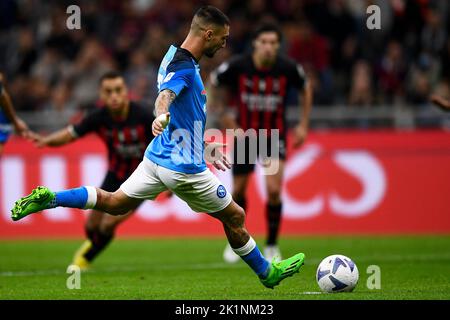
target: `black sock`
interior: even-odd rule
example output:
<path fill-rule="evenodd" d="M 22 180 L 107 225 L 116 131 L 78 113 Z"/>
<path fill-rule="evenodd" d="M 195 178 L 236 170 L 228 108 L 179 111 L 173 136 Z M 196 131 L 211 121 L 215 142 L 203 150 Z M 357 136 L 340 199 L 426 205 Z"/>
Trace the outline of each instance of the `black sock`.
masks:
<path fill-rule="evenodd" d="M 268 232 L 267 245 L 275 245 L 277 241 L 279 229 L 281 218 L 282 205 L 281 204 L 275 205 L 268 204 L 266 210 L 267 210 Z"/>
<path fill-rule="evenodd" d="M 110 243 L 114 236 L 114 233 L 109 234 L 103 233 L 97 230 L 90 230 L 86 229 L 86 233 L 92 244 L 91 248 L 84 254 L 84 256 L 88 261 L 92 261 L 106 246 Z"/>

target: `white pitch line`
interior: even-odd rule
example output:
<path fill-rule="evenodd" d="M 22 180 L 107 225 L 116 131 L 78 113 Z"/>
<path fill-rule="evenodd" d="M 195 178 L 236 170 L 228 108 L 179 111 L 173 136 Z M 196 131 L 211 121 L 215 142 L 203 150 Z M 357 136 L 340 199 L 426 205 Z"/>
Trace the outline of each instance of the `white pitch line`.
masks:
<path fill-rule="evenodd" d="M 181 264 L 167 265 L 151 265 L 141 268 L 121 266 L 115 267 L 94 269 L 87 272 L 90 273 L 102 273 L 125 272 L 134 272 L 138 271 L 142 272 L 146 272 L 154 270 L 200 270 L 215 269 L 246 268 L 245 264 L 239 264 L 231 265 L 223 263 L 211 263 L 186 265 L 179 263 Z M 435 254 L 401 255 L 382 255 L 364 256 L 360 257 L 355 261 L 357 264 L 362 263 L 375 263 L 379 264 L 385 262 L 410 261 L 429 261 L 445 259 L 450 259 L 450 253 L 444 253 L 442 254 Z M 25 271 L 4 271 L 0 272 L 0 277 L 15 277 L 38 276 L 59 275 L 66 274 L 65 269 L 51 269 L 47 270 Z M 320 259 L 306 259 L 306 265 L 315 265 L 322 261 Z M 304 293 L 308 295 L 313 293 Z"/>
<path fill-rule="evenodd" d="M 200 264 L 184 265 L 180 264 L 172 265 L 152 265 L 148 268 L 125 267 L 121 267 L 101 268 L 87 271 L 88 274 L 95 273 L 102 273 L 125 272 L 134 272 L 139 271 L 146 272 L 154 270 L 202 270 L 213 269 L 244 268 L 246 265 L 235 265 L 231 266 L 224 263 L 210 263 L 206 264 Z M 66 274 L 64 269 L 48 269 L 50 270 L 28 271 L 8 271 L 0 272 L 0 276 L 5 277 L 17 277 L 36 276 L 59 275 Z"/>
<path fill-rule="evenodd" d="M 303 292 L 300 294 L 307 295 L 319 295 L 324 293 L 322 292 Z"/>

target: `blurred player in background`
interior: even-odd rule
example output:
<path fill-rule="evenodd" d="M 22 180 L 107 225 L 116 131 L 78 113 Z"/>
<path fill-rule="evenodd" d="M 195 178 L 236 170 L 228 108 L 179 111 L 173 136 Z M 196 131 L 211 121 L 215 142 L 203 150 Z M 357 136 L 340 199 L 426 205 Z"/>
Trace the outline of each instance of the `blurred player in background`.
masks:
<path fill-rule="evenodd" d="M 299 92 L 299 98 L 303 103 L 303 109 L 300 123 L 294 130 L 294 146 L 299 148 L 306 139 L 312 103 L 312 89 L 306 79 L 302 68 L 290 59 L 278 53 L 283 35 L 276 25 L 264 24 L 257 29 L 254 35 L 252 53 L 233 57 L 218 67 L 211 75 L 211 82 L 214 99 L 212 103 L 222 114 L 223 123 L 226 128 L 239 129 L 268 129 L 268 145 L 270 145 L 270 129 L 279 129 L 278 160 L 272 159 L 272 161 L 279 161 L 279 170 L 274 174 L 265 175 L 268 198 L 266 213 L 268 228 L 268 234 L 264 254 L 266 258 L 271 259 L 275 257 L 281 258 L 281 254 L 277 244 L 282 208 L 281 195 L 282 181 L 286 156 L 286 140 L 287 130 L 286 115 L 287 95 L 288 91 L 294 89 Z M 236 136 L 234 146 L 233 179 L 233 197 L 238 204 L 245 209 L 246 205 L 245 193 L 248 183 L 249 176 L 254 170 L 255 159 L 250 159 L 253 155 L 244 163 L 237 163 L 237 139 L 246 139 L 246 153 L 249 154 L 248 137 L 242 137 Z M 228 245 L 223 253 L 225 261 L 232 263 L 240 259 Z M 234 103 L 236 108 L 229 108 Z"/>
<path fill-rule="evenodd" d="M 4 77 L 0 72 L 0 158 L 2 154 L 4 146 L 8 139 L 13 129 L 14 128 L 17 133 L 23 137 L 29 137 L 30 133 L 28 127 L 24 121 L 17 116 L 10 97 L 6 90 L 5 85 L 6 81 Z"/>
<path fill-rule="evenodd" d="M 152 126 L 153 133 L 156 137 L 148 146 L 142 161 L 130 177 L 114 193 L 89 186 L 54 192 L 45 187 L 38 187 L 29 195 L 17 201 L 12 211 L 12 220 L 19 220 L 35 212 L 60 206 L 86 209 L 93 208 L 116 215 L 122 215 L 135 208 L 145 199 L 154 200 L 159 193 L 169 189 L 182 199 L 196 212 L 205 212 L 222 223 L 225 233 L 232 248 L 249 266 L 259 278 L 264 287 L 272 288 L 277 285 L 284 279 L 298 272 L 304 261 L 304 253 L 299 253 L 288 259 L 279 262 L 266 260 L 245 228 L 245 211 L 233 201 L 232 197 L 216 176 L 208 168 L 204 159 L 205 152 L 204 135 L 206 119 L 206 92 L 200 74 L 199 60 L 205 55 L 212 58 L 218 50 L 225 47 L 229 32 L 229 19 L 218 9 L 211 6 L 204 6 L 197 11 L 192 21 L 189 33 L 180 47 L 171 46 L 162 60 L 158 73 L 158 96 L 155 102 L 156 117 Z M 228 162 L 218 149 L 212 163 L 218 169 L 231 168 Z M 170 113 L 169 125 L 164 125 L 162 118 L 166 119 Z"/>
<path fill-rule="evenodd" d="M 70 125 L 63 129 L 46 136 L 34 135 L 35 144 L 39 147 L 55 147 L 67 144 L 91 132 L 96 133 L 106 145 L 108 152 L 108 170 L 101 186 L 102 189 L 111 192 L 115 191 L 131 174 L 142 160 L 142 156 L 148 143 L 152 140 L 151 125 L 154 119 L 151 111 L 129 100 L 127 86 L 122 76 L 115 72 L 109 72 L 101 77 L 99 85 L 99 92 L 100 102 L 105 106 L 95 110 L 89 114 L 77 125 Z M 73 260 L 73 264 L 79 266 L 82 270 L 87 269 L 96 256 L 110 243 L 119 224 L 129 217 L 132 211 L 120 216 L 113 216 L 98 210 L 93 210 L 89 215 L 85 225 L 87 239 L 76 253 Z"/>

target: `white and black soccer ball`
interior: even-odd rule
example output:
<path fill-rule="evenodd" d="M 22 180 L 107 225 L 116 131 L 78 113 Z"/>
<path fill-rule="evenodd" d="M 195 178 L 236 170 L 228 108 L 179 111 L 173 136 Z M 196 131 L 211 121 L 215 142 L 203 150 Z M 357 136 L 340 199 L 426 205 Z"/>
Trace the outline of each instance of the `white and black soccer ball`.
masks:
<path fill-rule="evenodd" d="M 336 254 L 329 256 L 322 260 L 317 269 L 316 278 L 318 284 L 322 291 L 330 293 L 339 292 L 349 292 L 353 290 L 357 284 L 359 277 L 359 272 L 355 263 L 349 258 L 343 255 Z"/>

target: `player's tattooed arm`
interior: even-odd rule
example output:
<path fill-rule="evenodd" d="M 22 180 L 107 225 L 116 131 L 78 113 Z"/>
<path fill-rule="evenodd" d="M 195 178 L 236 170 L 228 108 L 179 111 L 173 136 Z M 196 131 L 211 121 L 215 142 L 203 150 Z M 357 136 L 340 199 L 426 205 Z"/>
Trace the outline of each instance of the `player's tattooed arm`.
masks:
<path fill-rule="evenodd" d="M 161 118 L 158 116 L 165 115 L 170 116 L 169 107 L 176 97 L 176 95 L 172 90 L 166 89 L 160 92 L 155 102 L 155 113 L 156 119 L 153 121 L 152 128 L 153 135 L 156 136 L 162 133 L 164 129 L 164 125 L 161 122 Z"/>
<path fill-rule="evenodd" d="M 169 109 L 170 104 L 175 100 L 176 96 L 176 94 L 172 91 L 168 89 L 165 89 L 160 92 L 155 102 L 155 113 L 156 117 L 164 113 L 167 113 Z"/>
<path fill-rule="evenodd" d="M 313 90 L 310 82 L 307 81 L 302 92 L 300 92 L 300 96 L 299 98 L 303 103 L 302 109 L 301 120 L 300 124 L 295 128 L 294 133 L 294 146 L 297 147 L 301 146 L 305 142 L 309 126 L 310 113 L 311 113 L 313 101 Z"/>

